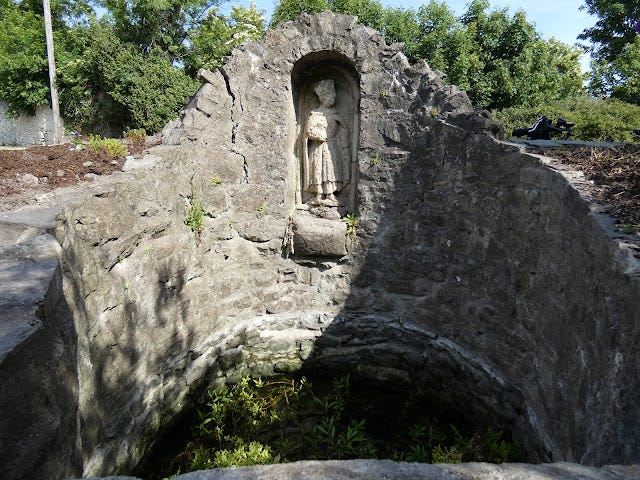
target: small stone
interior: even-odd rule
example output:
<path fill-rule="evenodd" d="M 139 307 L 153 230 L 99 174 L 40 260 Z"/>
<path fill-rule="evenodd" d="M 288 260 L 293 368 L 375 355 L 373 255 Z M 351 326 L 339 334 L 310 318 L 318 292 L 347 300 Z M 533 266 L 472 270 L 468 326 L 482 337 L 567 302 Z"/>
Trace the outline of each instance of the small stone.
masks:
<path fill-rule="evenodd" d="M 91 161 L 86 161 L 85 163 L 84 161 L 82 165 L 85 167 L 89 167 L 94 165 L 95 164 Z"/>
<path fill-rule="evenodd" d="M 38 178 L 35 176 L 31 174 L 21 174 L 23 175 L 18 174 L 17 176 L 17 180 L 20 185 L 29 187 L 30 186 L 37 186 L 39 182 Z"/>
<path fill-rule="evenodd" d="M 99 176 L 93 173 L 88 173 L 84 175 L 84 177 L 85 179 L 91 181 L 95 180 Z"/>

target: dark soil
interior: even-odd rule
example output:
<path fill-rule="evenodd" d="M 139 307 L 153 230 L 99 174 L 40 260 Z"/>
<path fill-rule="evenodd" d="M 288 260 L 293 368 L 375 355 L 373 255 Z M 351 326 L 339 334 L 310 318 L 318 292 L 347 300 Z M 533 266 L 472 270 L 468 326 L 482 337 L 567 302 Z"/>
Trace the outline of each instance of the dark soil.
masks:
<path fill-rule="evenodd" d="M 609 214 L 613 216 L 621 229 L 640 231 L 640 145 L 636 144 L 613 148 L 589 148 L 583 147 L 549 151 L 544 152 L 545 155 L 554 157 L 584 173 L 587 179 L 593 182 L 593 194 L 597 202 L 607 207 Z"/>
<path fill-rule="evenodd" d="M 122 169 L 124 158 L 112 158 L 108 153 L 101 151 L 96 153 L 86 147 L 81 150 L 75 150 L 73 145 L 60 145 L 48 147 L 32 147 L 22 150 L 0 150 L 0 195 L 9 195 L 20 192 L 26 188 L 38 186 L 40 190 L 49 190 L 60 187 L 71 185 L 88 178 L 87 174 L 105 175 Z M 37 177 L 37 184 L 35 179 L 31 176 Z"/>
<path fill-rule="evenodd" d="M 70 144 L 53 146 L 35 146 L 22 149 L 4 148 L 0 149 L 0 197 L 7 197 L 21 194 L 27 191 L 44 192 L 57 188 L 73 185 L 83 181 L 91 181 L 95 175 L 108 175 L 116 171 L 121 171 L 126 157 L 113 157 L 103 149 L 95 153 L 87 144 L 80 147 Z M 139 156 L 144 149 L 153 144 L 127 145 L 129 155 Z"/>

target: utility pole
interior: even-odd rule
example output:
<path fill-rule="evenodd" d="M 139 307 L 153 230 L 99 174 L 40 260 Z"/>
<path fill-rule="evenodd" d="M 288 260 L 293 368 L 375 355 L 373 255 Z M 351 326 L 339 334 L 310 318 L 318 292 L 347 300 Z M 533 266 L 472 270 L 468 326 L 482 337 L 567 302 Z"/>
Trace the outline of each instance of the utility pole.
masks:
<path fill-rule="evenodd" d="M 60 116 L 58 93 L 56 82 L 56 73 L 53 38 L 51 15 L 50 0 L 43 0 L 43 6 L 45 25 L 46 46 L 47 50 L 49 73 L 51 100 L 54 125 L 54 144 L 58 145 L 62 143 L 62 124 Z"/>

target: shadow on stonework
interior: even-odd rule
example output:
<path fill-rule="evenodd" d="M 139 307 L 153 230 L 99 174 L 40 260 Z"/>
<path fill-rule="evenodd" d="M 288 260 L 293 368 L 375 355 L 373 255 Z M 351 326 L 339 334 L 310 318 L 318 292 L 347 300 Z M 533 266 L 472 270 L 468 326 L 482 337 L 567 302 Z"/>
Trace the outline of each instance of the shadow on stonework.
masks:
<path fill-rule="evenodd" d="M 411 139 L 409 156 L 402 163 L 381 157 L 379 164 L 368 166 L 366 179 L 360 177 L 359 192 L 370 182 L 396 186 L 372 203 L 362 194 L 357 199 L 361 213 L 357 239 L 361 255 L 344 309 L 322 332 L 304 369 L 349 373 L 375 382 L 394 384 L 443 401 L 468 421 L 508 432 L 530 461 L 571 461 L 599 465 L 609 462 L 632 463 L 639 460 L 631 445 L 639 443 L 637 432 L 618 429 L 615 424 L 637 424 L 638 409 L 624 396 L 624 411 L 601 398 L 612 387 L 608 382 L 611 351 L 625 344 L 617 319 L 630 318 L 623 304 L 638 303 L 636 287 L 620 278 L 604 237 L 601 244 L 581 229 L 591 221 L 584 202 L 565 180 L 528 156 L 506 149 L 485 134 L 481 119 L 462 115 L 448 123 L 435 122 L 418 137 Z M 595 348 L 593 341 L 604 324 L 612 337 Z M 598 434 L 599 427 L 615 433 L 608 437 Z M 545 198 L 540 198 L 540 185 L 544 185 Z M 591 242 L 602 246 L 597 254 Z"/>
<path fill-rule="evenodd" d="M 112 339 L 102 338 L 100 342 L 89 342 L 87 355 L 92 358 L 90 395 L 86 407 L 86 414 L 81 417 L 81 432 L 85 445 L 92 445 L 93 458 L 86 461 L 85 470 L 109 472 L 113 474 L 128 474 L 138 463 L 160 430 L 170 427 L 182 404 L 191 400 L 185 399 L 185 389 L 176 384 L 185 383 L 179 374 L 165 381 L 164 372 L 184 370 L 193 349 L 194 331 L 185 321 L 189 314 L 189 304 L 184 300 L 185 270 L 168 259 L 157 270 L 156 292 L 125 292 L 121 314 L 115 319 L 121 323 Z M 139 437 L 140 430 L 151 432 L 152 438 Z M 157 344 L 157 348 L 148 348 L 148 343 Z M 133 426 L 146 425 L 141 429 Z M 114 465 L 120 465 L 116 471 Z"/>
<path fill-rule="evenodd" d="M 362 258 L 343 309 L 315 342 L 313 353 L 305 362 L 303 368 L 308 371 L 349 374 L 370 384 L 409 391 L 477 427 L 504 431 L 524 450 L 531 461 L 548 460 L 550 455 L 532 423 L 526 402 L 517 380 L 496 368 L 481 345 L 473 344 L 476 339 L 496 343 L 489 354 L 510 350 L 491 338 L 490 325 L 478 326 L 484 320 L 499 321 L 498 316 L 512 313 L 486 294 L 489 273 L 481 263 L 483 245 L 479 242 L 467 245 L 460 251 L 460 243 L 469 241 L 469 229 L 493 228 L 467 205 L 473 187 L 457 174 L 459 185 L 443 182 L 453 171 L 461 168 L 460 161 L 465 157 L 464 138 L 468 133 L 456 128 L 447 129 L 435 126 L 432 133 L 415 140 L 410 156 L 401 164 L 388 160 L 369 168 L 364 182 L 378 182 L 381 177 L 389 184 L 399 186 L 374 206 L 363 197 L 357 198 L 362 212 L 356 247 Z"/>
<path fill-rule="evenodd" d="M 79 437 L 76 419 L 78 411 L 77 355 L 77 337 L 69 307 L 62 294 L 62 279 L 59 267 L 52 278 L 50 290 L 38 315 L 44 325 L 9 354 L 0 371 L 0 409 L 2 413 L 0 421 L 0 471 L 3 479 L 16 480 L 39 478 L 63 478 L 80 473 L 82 468 L 82 456 L 78 447 Z"/>

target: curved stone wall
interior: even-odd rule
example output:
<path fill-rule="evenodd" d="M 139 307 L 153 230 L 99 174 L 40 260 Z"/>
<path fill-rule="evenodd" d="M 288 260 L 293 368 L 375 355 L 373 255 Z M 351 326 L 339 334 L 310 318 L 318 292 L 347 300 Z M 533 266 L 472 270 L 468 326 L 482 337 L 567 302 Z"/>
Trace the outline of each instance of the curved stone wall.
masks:
<path fill-rule="evenodd" d="M 200 72 L 205 83 L 177 121 L 165 129 L 165 145 L 153 151 L 164 160 L 152 170 L 134 173 L 131 181 L 66 212 L 57 232 L 63 247 L 60 290 L 53 286 L 45 320 L 60 331 L 75 361 L 74 425 L 51 426 L 51 436 L 69 433 L 66 447 L 75 463 L 56 464 L 55 451 L 33 476 L 52 471 L 85 476 L 128 472 L 151 447 L 164 425 L 205 387 L 233 381 L 246 374 L 263 375 L 302 368 L 351 371 L 371 379 L 417 385 L 430 394 L 447 396 L 457 410 L 509 430 L 533 460 L 569 460 L 592 464 L 639 462 L 640 447 L 639 362 L 635 349 L 639 339 L 640 291 L 632 256 L 626 255 L 593 218 L 588 204 L 564 177 L 538 160 L 491 138 L 500 129 L 483 113 L 474 111 L 463 93 L 423 63 L 410 66 L 398 45 L 387 46 L 377 32 L 356 23 L 355 18 L 324 13 L 270 30 L 264 41 L 237 49 L 218 72 Z M 326 58 L 344 58 L 359 74 L 360 104 L 353 200 L 338 207 L 302 206 L 295 200 L 301 163 L 294 147 L 301 132 L 296 120 L 292 79 L 295 64 L 315 52 L 333 52 Z M 200 202 L 205 212 L 203 230 L 196 236 L 184 222 L 189 207 Z M 340 218 L 350 213 L 360 222 L 355 233 Z M 23 449 L 9 448 L 5 454 L 19 459 Z M 24 423 L 39 422 L 37 410 Z M 296 251 L 296 243 L 315 246 Z"/>

